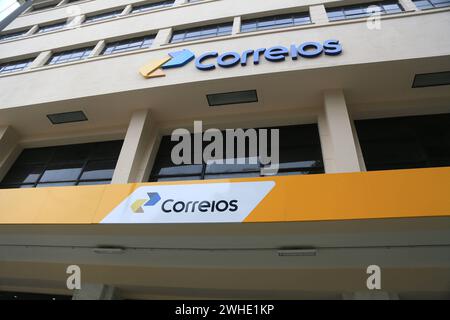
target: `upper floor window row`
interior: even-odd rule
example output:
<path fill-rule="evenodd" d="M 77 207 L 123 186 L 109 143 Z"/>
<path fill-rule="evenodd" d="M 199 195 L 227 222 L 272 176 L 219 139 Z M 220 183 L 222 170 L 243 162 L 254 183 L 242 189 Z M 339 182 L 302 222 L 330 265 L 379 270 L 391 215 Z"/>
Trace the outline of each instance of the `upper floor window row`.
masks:
<path fill-rule="evenodd" d="M 231 35 L 233 23 L 228 23 L 213 25 L 204 26 L 187 29 L 174 31 L 170 42 L 173 43 L 203 39 L 208 38 L 222 36 Z"/>
<path fill-rule="evenodd" d="M 172 6 L 176 0 L 165 0 L 161 1 L 148 3 L 133 6 L 131 13 L 148 11 L 160 8 Z M 32 6 L 28 12 L 36 12 L 45 10 L 57 7 L 61 2 L 61 0 L 57 0 L 55 1 L 47 1 L 41 4 L 37 4 Z M 83 0 L 69 0 L 64 4 L 68 4 L 81 1 Z M 188 0 L 188 3 L 200 1 L 201 0 L 192 1 Z"/>
<path fill-rule="evenodd" d="M 294 13 L 292 14 L 288 14 L 272 16 L 246 20 L 243 21 L 241 25 L 241 32 L 247 32 L 263 30 L 294 26 L 308 24 L 312 22 L 308 13 Z"/>
<path fill-rule="evenodd" d="M 26 59 L 17 61 L 13 61 L 2 64 L 0 64 L 0 74 L 4 74 L 21 71 L 23 70 L 30 65 L 34 60 L 34 58 L 29 58 L 31 59 Z"/>
<path fill-rule="evenodd" d="M 103 55 L 107 55 L 124 52 L 146 48 L 150 47 L 154 39 L 154 35 L 149 36 L 145 36 L 107 43 L 104 48 L 101 54 Z M 87 59 L 91 54 L 94 49 L 94 46 L 85 47 L 58 52 L 53 53 L 46 63 L 46 65 L 52 65 L 82 60 Z M 0 64 L 0 74 L 10 73 L 24 70 L 27 67 L 35 60 L 33 59 L 28 59 Z"/>
<path fill-rule="evenodd" d="M 403 11 L 402 6 L 398 2 L 394 1 L 385 1 L 383 2 L 375 2 L 341 7 L 327 8 L 327 14 L 330 21 L 336 21 L 350 19 L 372 16 L 374 13 L 387 14 L 398 13 Z"/>
<path fill-rule="evenodd" d="M 450 6 L 450 0 L 413 0 L 417 8 L 422 10 L 429 9 L 445 7 Z"/>
<path fill-rule="evenodd" d="M 161 1 L 142 4 L 133 6 L 130 13 L 136 13 L 149 11 L 172 6 L 175 0 L 164 0 L 166 1 Z M 124 10 L 124 8 L 120 8 L 112 11 L 104 12 L 103 13 L 90 15 L 85 18 L 84 23 L 88 24 L 96 21 L 100 21 L 114 18 L 120 16 Z M 62 22 L 54 23 L 39 26 L 37 33 L 42 33 L 64 29 L 67 25 L 67 20 Z M 26 35 L 31 29 L 25 29 L 27 30 L 15 31 L 11 33 L 0 34 L 0 41 L 16 39 Z M 40 11 L 47 7 L 38 7 Z M 73 0 L 69 2 L 82 1 L 80 0 Z M 46 4 L 50 7 L 54 6 Z M 35 11 L 37 9 L 32 9 Z"/>

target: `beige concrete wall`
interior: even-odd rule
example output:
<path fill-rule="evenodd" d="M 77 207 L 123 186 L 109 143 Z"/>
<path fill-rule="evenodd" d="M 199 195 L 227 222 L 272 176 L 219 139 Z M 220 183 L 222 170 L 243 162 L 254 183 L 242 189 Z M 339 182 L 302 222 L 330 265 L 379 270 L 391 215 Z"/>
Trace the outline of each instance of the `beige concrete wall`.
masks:
<path fill-rule="evenodd" d="M 105 94 L 203 81 L 294 71 L 403 60 L 416 58 L 446 56 L 450 50 L 450 38 L 443 37 L 435 30 L 445 30 L 450 24 L 450 10 L 434 12 L 407 13 L 386 17 L 382 21 L 382 30 L 370 30 L 365 27 L 365 19 L 325 24 L 320 27 L 308 26 L 237 35 L 174 45 L 170 45 L 109 56 L 94 57 L 87 60 L 53 66 L 46 66 L 29 71 L 0 76 L 0 87 L 12 93 L 0 98 L 1 108 L 6 108 Z M 223 52 L 231 50 L 241 52 L 249 48 L 269 47 L 276 45 L 289 45 L 306 40 L 323 41 L 332 38 L 340 39 L 344 49 L 343 54 L 337 57 L 326 56 L 315 59 L 292 61 L 288 58 L 285 62 L 276 64 L 264 61 L 258 66 L 237 67 L 229 69 L 218 69 L 211 72 L 203 72 L 196 69 L 193 63 L 184 67 L 182 73 L 177 70 L 170 70 L 167 77 L 146 81 L 138 75 L 137 70 L 150 60 L 159 58 L 169 52 L 187 48 L 198 54 L 214 49 Z M 99 26 L 99 30 L 91 32 L 83 28 L 65 32 L 74 32 L 73 36 L 66 37 L 63 32 L 45 36 L 43 41 L 39 37 L 15 43 L 1 44 L 0 59 L 20 54 L 29 54 L 32 47 L 34 51 L 53 49 L 59 45 L 71 45 L 83 41 L 93 45 L 101 39 L 112 34 Z M 48 84 L 30 92 L 25 96 L 12 88 L 20 87 L 24 83 L 37 83 Z M 150 26 L 137 23 L 132 32 L 153 30 Z M 121 21 L 107 23 L 106 29 L 115 24 Z M 147 17 L 142 16 L 143 20 L 148 21 Z"/>

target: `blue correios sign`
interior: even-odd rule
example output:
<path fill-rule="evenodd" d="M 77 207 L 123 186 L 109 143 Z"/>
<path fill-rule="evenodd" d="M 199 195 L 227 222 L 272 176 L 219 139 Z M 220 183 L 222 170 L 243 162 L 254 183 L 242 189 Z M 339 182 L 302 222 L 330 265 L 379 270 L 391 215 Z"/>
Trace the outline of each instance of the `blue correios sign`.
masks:
<path fill-rule="evenodd" d="M 262 57 L 271 62 L 279 62 L 284 61 L 289 56 L 292 60 L 296 60 L 300 57 L 307 58 L 315 58 L 323 54 L 328 55 L 338 55 L 342 53 L 342 47 L 338 40 L 327 40 L 322 43 L 316 42 L 304 42 L 298 46 L 294 44 L 289 48 L 282 46 L 276 46 L 269 48 L 262 48 L 246 50 L 242 53 L 234 52 L 228 52 L 220 54 L 216 51 L 207 52 L 198 57 L 195 61 L 196 68 L 203 71 L 214 70 L 217 66 L 224 68 L 229 68 L 237 65 L 246 66 L 249 62 L 257 66 L 260 62 Z M 211 60 L 216 59 L 215 63 Z"/>
<path fill-rule="evenodd" d="M 182 67 L 195 59 L 195 65 L 198 70 L 204 71 L 213 70 L 217 67 L 226 68 L 230 68 L 239 64 L 244 67 L 251 63 L 258 65 L 263 58 L 268 61 L 273 62 L 278 62 L 285 61 L 289 56 L 293 61 L 302 58 L 310 59 L 324 55 L 334 56 L 342 53 L 342 47 L 338 40 L 327 40 L 322 43 L 318 42 L 305 42 L 299 45 L 294 44 L 289 47 L 277 46 L 266 48 L 250 49 L 240 53 L 232 51 L 221 54 L 216 51 L 212 51 L 201 54 L 199 57 L 195 58 L 195 54 L 191 51 L 187 49 L 170 53 L 164 58 L 153 61 L 140 69 L 140 74 L 146 78 L 152 78 L 166 76 L 161 69 L 165 69 Z"/>

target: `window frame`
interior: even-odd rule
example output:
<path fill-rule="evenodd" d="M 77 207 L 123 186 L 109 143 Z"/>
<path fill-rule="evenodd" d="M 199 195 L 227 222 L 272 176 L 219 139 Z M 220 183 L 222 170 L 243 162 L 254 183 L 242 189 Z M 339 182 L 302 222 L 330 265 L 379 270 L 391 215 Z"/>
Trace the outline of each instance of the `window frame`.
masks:
<path fill-rule="evenodd" d="M 248 19 L 243 19 L 241 23 L 240 32 L 243 33 L 254 32 L 268 30 L 278 29 L 291 27 L 312 24 L 312 21 L 309 12 L 294 12 L 296 13 L 291 13 L 275 15 L 265 16 L 256 18 Z M 270 18 L 272 18 L 273 24 L 267 27 L 259 27 L 258 23 Z M 287 25 L 278 25 L 277 22 L 287 18 L 290 18 L 292 21 L 292 23 Z M 296 23 L 295 20 L 301 18 L 306 18 L 307 17 L 309 22 L 303 23 Z M 247 27 L 246 26 L 247 23 L 249 25 L 255 23 L 255 29 Z"/>
<path fill-rule="evenodd" d="M 320 138 L 317 123 L 311 124 L 265 128 L 258 129 L 278 129 L 283 130 L 284 127 L 286 131 L 290 129 L 295 130 L 312 130 L 308 133 L 313 135 L 316 140 L 314 143 L 302 143 L 291 146 L 287 145 L 283 146 L 280 139 L 280 166 L 277 176 L 295 174 L 318 174 L 325 173 L 324 161 L 320 142 Z M 163 136 L 150 174 L 148 180 L 149 182 L 168 181 L 199 180 L 230 179 L 245 176 L 263 177 L 261 170 L 264 166 L 258 161 L 257 167 L 252 169 L 245 170 L 214 172 L 207 172 L 208 164 L 202 160 L 202 164 L 180 165 L 171 167 L 195 166 L 202 167 L 197 169 L 197 173 L 189 172 L 185 173 L 161 174 L 160 171 L 163 167 L 160 166 L 160 161 L 165 161 L 170 155 L 170 136 Z M 304 163 L 312 161 L 316 161 L 316 166 L 292 166 L 287 168 L 283 168 L 281 149 L 288 150 L 294 147 L 303 148 L 317 148 L 318 155 L 320 159 L 296 161 L 299 163 Z M 206 176 L 220 176 L 224 177 L 210 178 Z M 253 164 L 247 164 L 243 166 L 256 166 Z M 168 142 L 169 145 L 163 145 Z M 164 151 L 162 148 L 168 148 Z M 193 138 L 191 133 L 191 140 Z M 239 166 L 239 164 L 233 164 Z"/>
<path fill-rule="evenodd" d="M 0 183 L 0 189 L 21 188 L 34 188 L 43 187 L 43 185 L 51 186 L 66 185 L 76 186 L 80 185 L 109 184 L 116 168 L 123 142 L 123 140 L 115 140 L 111 141 L 107 141 L 69 145 L 24 149 L 11 167 L 8 172 Z M 115 162 L 111 178 L 83 178 L 89 165 L 97 162 Z M 42 180 L 46 172 L 49 173 L 49 168 L 61 166 L 68 166 L 73 164 L 73 168 L 80 169 L 76 179 Z M 39 168 L 39 172 L 36 173 L 37 177 L 31 182 L 23 181 L 19 183 L 16 181 L 11 182 L 5 181 L 10 173 L 21 168 Z M 58 150 L 71 147 L 88 148 L 89 150 L 85 158 L 71 160 L 61 160 L 55 159 L 59 156 Z M 29 160 L 19 158 L 28 150 L 42 151 L 44 159 L 36 160 Z M 107 144 L 111 144 L 113 148 L 117 148 L 116 154 L 96 155 L 95 152 L 100 145 L 106 146 Z M 106 167 L 102 170 L 112 170 Z"/>

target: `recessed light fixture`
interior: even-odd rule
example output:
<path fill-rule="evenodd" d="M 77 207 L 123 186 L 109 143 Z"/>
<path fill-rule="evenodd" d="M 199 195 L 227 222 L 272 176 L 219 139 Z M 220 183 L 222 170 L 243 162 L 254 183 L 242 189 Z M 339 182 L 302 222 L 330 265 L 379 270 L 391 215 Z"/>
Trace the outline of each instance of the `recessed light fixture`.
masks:
<path fill-rule="evenodd" d="M 47 115 L 47 117 L 51 122 L 53 124 L 62 124 L 76 122 L 87 121 L 88 119 L 86 115 L 85 115 L 83 111 L 72 111 L 74 112 L 70 112 L 51 114 Z"/>
<path fill-rule="evenodd" d="M 317 255 L 317 251 L 318 250 L 309 248 L 310 249 L 282 249 L 278 250 L 278 256 L 284 257 L 295 256 L 315 256 Z"/>
<path fill-rule="evenodd" d="M 207 98 L 209 106 L 219 106 L 237 104 L 251 103 L 258 102 L 257 90 L 248 90 L 246 91 L 242 91 L 223 93 L 211 94 L 207 95 Z"/>
<path fill-rule="evenodd" d="M 412 87 L 413 88 L 429 87 L 433 86 L 450 85 L 450 71 L 446 71 L 444 72 L 429 73 L 423 74 L 416 74 L 414 80 Z"/>

